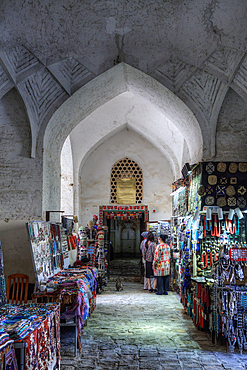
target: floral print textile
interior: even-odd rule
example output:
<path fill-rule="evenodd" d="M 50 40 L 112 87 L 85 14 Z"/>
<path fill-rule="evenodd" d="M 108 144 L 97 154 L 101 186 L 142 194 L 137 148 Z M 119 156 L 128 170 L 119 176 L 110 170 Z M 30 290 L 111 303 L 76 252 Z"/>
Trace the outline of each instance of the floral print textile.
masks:
<path fill-rule="evenodd" d="M 155 252 L 154 256 L 153 267 L 154 275 L 157 276 L 165 276 L 170 274 L 170 247 L 166 244 L 162 243 L 157 246 Z"/>

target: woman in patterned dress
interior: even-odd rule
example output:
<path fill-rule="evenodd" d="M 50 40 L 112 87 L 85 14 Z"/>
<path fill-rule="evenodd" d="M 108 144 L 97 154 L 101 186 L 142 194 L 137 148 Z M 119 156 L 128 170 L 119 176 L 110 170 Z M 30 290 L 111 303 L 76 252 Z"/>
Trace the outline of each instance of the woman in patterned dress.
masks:
<path fill-rule="evenodd" d="M 144 259 L 146 262 L 146 276 L 148 285 L 148 289 L 151 294 L 154 291 L 156 291 L 156 280 L 155 278 L 154 285 L 154 290 L 151 286 L 151 282 L 150 278 L 152 278 L 154 274 L 153 273 L 153 262 L 156 245 L 154 241 L 154 236 L 152 232 L 148 232 L 144 248 Z"/>
<path fill-rule="evenodd" d="M 169 285 L 170 263 L 170 248 L 166 243 L 168 236 L 163 234 L 159 236 L 158 241 L 159 244 L 157 245 L 154 256 L 153 265 L 154 274 L 157 278 L 157 290 L 156 294 L 159 295 L 165 294 L 166 296 L 168 293 Z"/>

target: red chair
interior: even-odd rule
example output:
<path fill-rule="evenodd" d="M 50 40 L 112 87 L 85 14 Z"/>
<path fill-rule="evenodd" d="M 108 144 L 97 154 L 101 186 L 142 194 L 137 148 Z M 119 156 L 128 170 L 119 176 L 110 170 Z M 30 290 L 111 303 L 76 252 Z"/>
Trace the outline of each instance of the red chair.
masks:
<path fill-rule="evenodd" d="M 11 286 L 12 286 L 12 293 L 11 304 L 18 304 L 18 303 L 22 304 L 23 299 L 25 304 L 26 303 L 27 303 L 28 290 L 29 280 L 29 276 L 24 274 L 13 274 L 8 276 L 7 290 L 6 294 L 7 298 L 7 303 L 9 303 Z"/>

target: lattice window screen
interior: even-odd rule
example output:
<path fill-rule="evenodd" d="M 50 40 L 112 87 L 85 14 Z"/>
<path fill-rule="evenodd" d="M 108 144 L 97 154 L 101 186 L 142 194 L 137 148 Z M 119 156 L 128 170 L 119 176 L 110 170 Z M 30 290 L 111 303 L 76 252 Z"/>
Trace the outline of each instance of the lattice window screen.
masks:
<path fill-rule="evenodd" d="M 116 203 L 117 201 L 117 188 L 116 179 L 119 178 L 132 178 L 136 179 L 136 203 L 142 204 L 143 190 L 143 175 L 142 170 L 136 162 L 128 158 L 125 158 L 120 160 L 116 163 L 114 165 L 111 172 L 111 198 L 110 202 L 112 203 Z"/>

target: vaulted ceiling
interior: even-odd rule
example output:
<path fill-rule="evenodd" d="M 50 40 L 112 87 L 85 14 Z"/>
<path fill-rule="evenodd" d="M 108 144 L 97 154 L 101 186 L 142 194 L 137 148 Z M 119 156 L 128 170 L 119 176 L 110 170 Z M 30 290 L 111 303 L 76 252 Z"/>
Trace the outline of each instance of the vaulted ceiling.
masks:
<path fill-rule="evenodd" d="M 246 100 L 247 96 L 247 61 L 246 46 L 247 28 L 246 24 L 247 4 L 244 0 L 233 3 L 229 0 L 192 0 L 126 1 L 94 1 L 66 0 L 51 2 L 47 0 L 33 2 L 16 0 L 10 1 L 1 1 L 0 8 L 1 19 L 0 24 L 0 98 L 15 86 L 22 97 L 28 113 L 32 132 L 32 156 L 36 157 L 37 151 L 41 150 L 46 126 L 53 113 L 72 95 L 82 86 L 119 62 L 125 62 L 157 80 L 177 95 L 192 111 L 200 124 L 204 139 L 203 159 L 214 157 L 215 151 L 215 135 L 218 115 L 229 86 Z"/>

